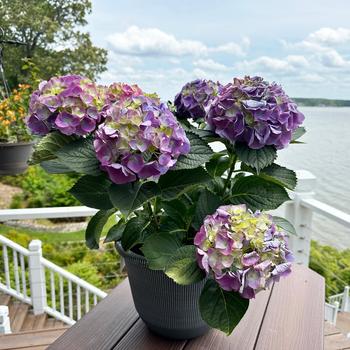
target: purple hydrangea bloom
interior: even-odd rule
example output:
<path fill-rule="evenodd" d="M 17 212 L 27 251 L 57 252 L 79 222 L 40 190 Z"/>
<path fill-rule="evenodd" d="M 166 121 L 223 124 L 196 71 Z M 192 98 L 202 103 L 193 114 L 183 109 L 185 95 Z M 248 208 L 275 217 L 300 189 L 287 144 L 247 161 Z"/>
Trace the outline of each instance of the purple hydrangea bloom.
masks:
<path fill-rule="evenodd" d="M 232 142 L 239 141 L 245 143 L 252 149 L 259 149 L 267 145 L 272 145 L 279 149 L 286 147 L 290 143 L 292 134 L 304 121 L 304 115 L 297 109 L 297 105 L 288 97 L 281 87 L 275 83 L 270 84 L 259 77 L 246 77 L 243 79 L 237 79 L 220 89 L 218 97 L 212 102 L 206 119 L 212 130 L 222 137 L 227 139 Z"/>
<path fill-rule="evenodd" d="M 268 287 L 274 281 L 278 281 L 280 277 L 288 275 L 291 271 L 291 263 L 293 256 L 287 245 L 286 234 L 273 223 L 272 216 L 258 211 L 254 213 L 247 210 L 245 205 L 228 205 L 219 207 L 213 215 L 208 215 L 194 239 L 194 243 L 197 247 L 197 260 L 200 267 L 208 273 L 212 273 L 220 287 L 225 290 L 239 292 L 242 297 L 250 299 L 255 297 L 256 293 Z"/>
<path fill-rule="evenodd" d="M 180 118 L 191 118 L 195 119 L 204 118 L 206 115 L 207 109 L 212 101 L 217 95 L 221 85 L 210 80 L 202 80 L 198 79 L 188 83 L 182 88 L 181 92 L 176 95 L 174 103 L 175 106 Z"/>
<path fill-rule="evenodd" d="M 183 129 L 167 106 L 155 99 L 142 95 L 132 95 L 112 105 L 106 110 L 106 120 L 99 126 L 95 136 L 94 145 L 97 157 L 100 161 L 102 170 L 106 171 L 113 182 L 119 184 L 132 182 L 138 179 L 151 179 L 156 180 L 176 163 L 178 157 L 182 154 L 187 154 L 190 149 L 190 144 Z"/>
<path fill-rule="evenodd" d="M 66 75 L 68 76 L 54 77 L 47 81 L 40 83 L 38 90 L 32 94 L 30 102 L 30 114 L 27 118 L 27 124 L 32 133 L 40 135 L 44 135 L 53 130 L 58 130 L 62 133 L 68 135 L 85 135 L 90 133 L 95 130 L 97 125 L 101 120 L 103 116 L 103 110 L 106 100 L 106 88 L 95 84 L 86 78 L 75 75 Z"/>

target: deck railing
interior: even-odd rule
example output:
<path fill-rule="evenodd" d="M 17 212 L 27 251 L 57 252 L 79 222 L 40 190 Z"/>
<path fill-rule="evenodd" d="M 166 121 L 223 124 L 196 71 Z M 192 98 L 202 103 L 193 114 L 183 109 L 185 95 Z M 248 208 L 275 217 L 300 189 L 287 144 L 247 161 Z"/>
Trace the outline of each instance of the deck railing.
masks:
<path fill-rule="evenodd" d="M 98 301 L 106 296 L 106 293 L 71 273 L 54 264 L 42 256 L 41 241 L 37 240 L 30 241 L 28 250 L 1 235 L 0 236 L 0 246 L 2 246 L 2 259 L 0 263 L 0 291 L 8 294 L 24 302 L 32 305 L 34 314 L 40 314 L 45 312 L 59 320 L 71 325 L 81 318 L 92 306 L 96 305 Z"/>

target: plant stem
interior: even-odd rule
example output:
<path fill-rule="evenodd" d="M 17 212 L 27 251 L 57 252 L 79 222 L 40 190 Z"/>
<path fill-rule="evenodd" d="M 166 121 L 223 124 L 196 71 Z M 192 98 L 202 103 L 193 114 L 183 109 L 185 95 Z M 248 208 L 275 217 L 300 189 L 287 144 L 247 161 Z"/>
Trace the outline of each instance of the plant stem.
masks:
<path fill-rule="evenodd" d="M 228 175 L 225 182 L 222 194 L 224 195 L 227 188 L 230 183 L 231 178 L 233 173 L 235 169 L 235 166 L 237 157 L 235 156 L 233 156 L 231 162 L 231 164 Z"/>

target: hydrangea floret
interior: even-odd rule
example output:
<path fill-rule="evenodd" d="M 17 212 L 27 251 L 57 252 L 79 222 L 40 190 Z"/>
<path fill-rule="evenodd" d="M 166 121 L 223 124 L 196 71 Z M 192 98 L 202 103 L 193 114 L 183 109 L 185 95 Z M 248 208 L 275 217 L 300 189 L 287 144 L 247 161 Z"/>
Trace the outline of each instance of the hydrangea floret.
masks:
<path fill-rule="evenodd" d="M 182 89 L 176 96 L 175 99 L 174 104 L 180 118 L 193 118 L 194 120 L 206 117 L 207 109 L 210 105 L 211 102 L 217 95 L 222 86 L 218 82 L 216 83 L 210 80 L 197 79 L 193 81 L 186 84 Z"/>
<path fill-rule="evenodd" d="M 96 133 L 94 144 L 97 157 L 101 163 L 101 168 L 108 172 L 110 179 L 117 184 L 122 184 L 148 178 L 156 180 L 174 166 L 179 156 L 188 153 L 190 149 L 190 144 L 183 129 L 167 106 L 156 99 L 137 94 L 126 98 L 110 106 L 106 113 L 106 120 L 99 127 Z"/>
<path fill-rule="evenodd" d="M 57 130 L 66 135 L 86 135 L 94 131 L 97 125 L 101 120 L 103 116 L 103 110 L 106 100 L 106 88 L 102 86 L 97 85 L 88 79 L 77 75 L 69 75 L 60 77 L 54 77 L 47 81 L 40 83 L 39 88 L 32 94 L 29 110 L 30 114 L 27 119 L 27 124 L 32 133 L 39 135 L 45 135 L 53 130 Z"/>
<path fill-rule="evenodd" d="M 254 298 L 257 292 L 265 289 L 274 281 L 278 281 L 280 277 L 288 275 L 291 271 L 292 254 L 288 247 L 285 232 L 277 227 L 270 215 L 258 211 L 254 212 L 247 210 L 245 205 L 229 205 L 219 207 L 213 215 L 208 215 L 194 239 L 197 249 L 198 263 L 208 274 L 212 273 L 215 279 L 223 290 L 239 292 L 242 297 L 249 299 Z"/>
<path fill-rule="evenodd" d="M 235 78 L 233 82 L 228 84 L 221 89 L 219 94 L 211 104 L 210 108 L 207 115 L 207 121 L 212 130 L 222 137 L 232 142 L 239 141 L 245 143 L 252 149 L 259 149 L 267 145 L 272 145 L 279 149 L 286 147 L 290 142 L 292 137 L 292 133 L 301 125 L 304 120 L 304 115 L 297 109 L 297 105 L 288 97 L 280 85 L 274 83 L 270 84 L 261 77 L 250 77 L 248 76 L 243 79 Z"/>

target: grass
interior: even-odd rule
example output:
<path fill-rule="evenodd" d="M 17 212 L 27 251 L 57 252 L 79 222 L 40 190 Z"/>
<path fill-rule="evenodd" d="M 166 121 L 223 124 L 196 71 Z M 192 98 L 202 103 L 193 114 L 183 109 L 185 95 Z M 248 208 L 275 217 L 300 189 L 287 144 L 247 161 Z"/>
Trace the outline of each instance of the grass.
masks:
<path fill-rule="evenodd" d="M 0 224 L 0 234 L 8 237 L 11 231 L 15 231 L 20 234 L 24 234 L 28 235 L 33 239 L 38 239 L 45 243 L 54 243 L 65 242 L 80 241 L 84 241 L 85 237 L 85 231 L 81 230 L 76 232 L 52 232 L 32 230 L 25 228 L 13 227 Z"/>

